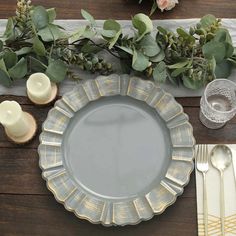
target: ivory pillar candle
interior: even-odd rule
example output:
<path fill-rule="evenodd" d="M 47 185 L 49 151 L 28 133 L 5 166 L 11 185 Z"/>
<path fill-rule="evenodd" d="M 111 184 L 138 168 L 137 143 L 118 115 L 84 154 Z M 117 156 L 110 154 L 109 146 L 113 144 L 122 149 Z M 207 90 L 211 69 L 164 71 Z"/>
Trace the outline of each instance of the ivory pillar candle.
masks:
<path fill-rule="evenodd" d="M 35 73 L 31 75 L 27 81 L 27 85 L 26 83 L 28 97 L 34 102 L 40 104 L 42 104 L 50 100 L 52 92 L 52 88 L 50 80 L 47 75 L 46 75 L 43 73 Z"/>
<path fill-rule="evenodd" d="M 27 124 L 27 120 L 25 116 L 25 113 L 23 112 L 21 107 L 17 102 L 13 101 L 5 101 L 0 104 L 0 122 L 5 128 L 10 135 L 16 137 L 20 137 L 25 135 L 29 130 L 29 124 Z"/>

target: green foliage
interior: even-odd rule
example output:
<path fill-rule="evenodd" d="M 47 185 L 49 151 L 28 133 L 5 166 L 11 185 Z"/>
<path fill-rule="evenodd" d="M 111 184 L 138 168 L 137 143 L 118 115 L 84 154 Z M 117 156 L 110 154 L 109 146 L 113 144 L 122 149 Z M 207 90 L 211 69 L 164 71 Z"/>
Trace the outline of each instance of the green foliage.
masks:
<path fill-rule="evenodd" d="M 6 87 L 10 87 L 12 84 L 12 80 L 11 80 L 9 75 L 7 71 L 7 69 L 5 63 L 3 59 L 0 59 L 0 83 Z"/>
<path fill-rule="evenodd" d="M 200 21 L 201 27 L 205 29 L 209 28 L 216 23 L 217 20 L 215 16 L 209 14 L 207 15 L 206 15 L 203 17 L 202 18 Z"/>
<path fill-rule="evenodd" d="M 59 60 L 54 60 L 56 61 L 51 61 L 48 66 L 45 73 L 47 74 L 51 81 L 57 83 L 61 82 L 65 78 L 67 71 L 67 67 L 65 63 L 63 61 Z"/>
<path fill-rule="evenodd" d="M 102 35 L 109 43 L 109 49 L 111 49 L 115 44 L 119 38 L 119 37 L 121 34 L 122 33 L 120 24 L 117 21 L 113 20 L 106 20 L 104 23 L 103 28 Z"/>
<path fill-rule="evenodd" d="M 149 57 L 153 57 L 160 53 L 161 49 L 155 40 L 152 36 L 148 34 L 149 35 L 144 36 L 141 40 L 139 44 L 142 47 L 140 48 L 144 55 L 148 56 Z"/>
<path fill-rule="evenodd" d="M 16 64 L 18 60 L 17 56 L 15 52 L 6 50 L 7 51 L 4 51 L 3 55 L 3 59 L 6 66 L 7 69 L 8 67 L 8 69 L 12 67 Z"/>
<path fill-rule="evenodd" d="M 162 83 L 166 81 L 167 75 L 167 70 L 165 62 L 161 61 L 159 64 L 158 63 L 154 69 L 153 73 L 153 77 L 155 81 L 160 82 Z"/>
<path fill-rule="evenodd" d="M 230 34 L 227 29 L 221 27 L 220 19 L 216 19 L 213 15 L 205 15 L 195 27 L 191 27 L 188 32 L 182 28 L 178 28 L 175 33 L 169 31 L 158 26 L 158 33 L 156 37 L 157 40 L 161 46 L 165 51 L 165 58 L 164 60 L 168 66 L 167 73 L 169 79 L 176 84 L 182 82 L 185 87 L 192 89 L 198 89 L 206 84 L 216 78 L 222 77 L 226 78 L 230 75 L 232 67 L 234 63 L 234 57 L 235 53 Z"/>
<path fill-rule="evenodd" d="M 45 8 L 41 6 L 38 6 L 34 8 L 31 14 L 31 16 L 32 22 L 37 30 L 39 30 L 45 28 L 49 23 L 49 15 Z"/>
<path fill-rule="evenodd" d="M 25 58 L 21 58 L 14 66 L 10 68 L 8 72 L 9 72 L 10 77 L 14 80 L 23 78 L 26 75 L 27 71 L 27 60 L 26 62 Z"/>
<path fill-rule="evenodd" d="M 53 23 L 53 22 L 56 18 L 56 12 L 55 8 L 49 8 L 51 9 L 47 9 L 48 16 L 49 18 L 49 23 Z"/>
<path fill-rule="evenodd" d="M 36 54 L 40 56 L 44 56 L 46 52 L 45 46 L 44 45 L 42 41 L 36 36 L 33 40 L 33 49 Z"/>
<path fill-rule="evenodd" d="M 138 41 L 142 39 L 146 34 L 150 33 L 153 29 L 153 25 L 151 19 L 146 15 L 142 13 L 138 13 L 140 14 L 136 14 L 132 19 L 132 23 L 134 27 L 138 30 L 138 38 L 136 40 Z"/>
<path fill-rule="evenodd" d="M 15 36 L 14 25 L 13 19 L 12 17 L 8 19 L 5 31 L 3 35 L 4 39 L 13 40 L 14 40 L 16 35 Z"/>
<path fill-rule="evenodd" d="M 148 67 L 149 63 L 148 57 L 147 57 L 142 53 L 139 51 L 134 50 L 133 53 L 132 64 L 132 68 L 137 71 L 143 71 Z"/>
<path fill-rule="evenodd" d="M 82 15 L 84 19 L 88 20 L 90 22 L 93 27 L 94 25 L 95 27 L 96 23 L 93 16 L 89 13 L 86 11 L 82 9 L 81 11 L 81 15 Z"/>
<path fill-rule="evenodd" d="M 120 23 L 110 18 L 104 22 L 102 31 L 96 27 L 96 22 L 93 16 L 85 10 L 81 10 L 81 14 L 88 24 L 79 28 L 73 33 L 69 35 L 62 28 L 54 23 L 56 12 L 54 8 L 46 9 L 41 6 L 31 6 L 29 1 L 19 0 L 16 9 L 16 16 L 9 18 L 3 35 L 0 41 L 0 84 L 9 87 L 18 79 L 22 79 L 34 72 L 45 72 L 53 82 L 59 83 L 67 76 L 73 79 L 81 79 L 73 72 L 75 68 L 106 75 L 113 72 L 112 65 L 104 60 L 104 54 L 97 54 L 104 50 L 118 59 L 126 73 L 134 71 L 158 82 L 163 82 L 167 80 L 176 85 L 182 84 L 186 87 L 192 89 L 198 89 L 214 79 L 221 77 L 228 77 L 233 66 L 236 66 L 236 51 L 232 44 L 232 40 L 228 30 L 222 27 L 220 20 L 211 15 L 204 16 L 197 25 L 188 30 L 178 27 L 175 33 L 159 26 L 154 32 L 152 21 L 147 15 L 140 13 L 132 17 L 133 35 L 124 35 Z M 153 12 L 157 5 L 153 4 Z"/>
<path fill-rule="evenodd" d="M 1 39 L 2 39 L 0 46 L 1 50 L 0 56 L 1 60 L 0 73 L 1 76 L 0 83 L 6 86 L 11 86 L 16 79 L 21 79 L 33 71 L 39 71 L 46 72 L 47 69 L 53 81 L 59 82 L 65 78 L 65 72 L 68 66 L 60 64 L 60 69 L 55 70 L 55 65 L 49 63 L 51 57 L 59 57 L 54 54 L 53 47 L 56 46 L 56 42 L 62 40 L 67 40 L 66 35 L 61 28 L 62 27 L 52 24 L 56 17 L 56 12 L 54 8 L 48 9 L 47 10 L 41 6 L 32 7 L 29 1 L 22 0 L 17 2 L 16 16 L 8 19 L 7 25 L 4 33 Z"/>

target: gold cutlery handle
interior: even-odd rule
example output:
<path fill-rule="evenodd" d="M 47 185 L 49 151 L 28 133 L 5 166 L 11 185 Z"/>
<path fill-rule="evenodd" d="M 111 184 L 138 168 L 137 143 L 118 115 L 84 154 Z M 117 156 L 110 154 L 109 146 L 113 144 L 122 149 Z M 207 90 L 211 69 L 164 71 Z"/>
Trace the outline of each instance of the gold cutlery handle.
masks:
<path fill-rule="evenodd" d="M 222 236 L 226 235 L 225 234 L 225 208 L 224 191 L 224 174 L 222 170 L 220 173 L 220 209 L 221 225 L 221 230 Z"/>
<path fill-rule="evenodd" d="M 206 174 L 207 173 L 203 172 L 203 202 L 204 214 L 203 218 L 204 216 L 204 230 L 205 234 L 203 235 L 208 236 L 208 211 L 207 196 L 206 178 Z"/>

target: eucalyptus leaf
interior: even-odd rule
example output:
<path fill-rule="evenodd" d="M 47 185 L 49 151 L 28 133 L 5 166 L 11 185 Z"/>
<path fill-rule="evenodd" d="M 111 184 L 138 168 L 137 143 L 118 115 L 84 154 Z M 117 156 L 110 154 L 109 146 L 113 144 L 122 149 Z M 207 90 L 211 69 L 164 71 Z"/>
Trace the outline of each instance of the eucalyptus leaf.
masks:
<path fill-rule="evenodd" d="M 11 16 L 7 21 L 6 30 L 5 28 L 4 37 L 8 40 L 14 40 L 16 35 L 15 36 L 14 24 L 13 19 Z"/>
<path fill-rule="evenodd" d="M 173 77 L 177 77 L 178 76 L 189 69 L 190 68 L 184 67 L 180 68 L 178 68 L 173 71 L 172 70 L 171 76 Z"/>
<path fill-rule="evenodd" d="M 191 60 L 186 59 L 184 60 L 183 60 L 174 64 L 168 66 L 169 69 L 176 69 L 185 67 L 189 65 L 190 61 Z"/>
<path fill-rule="evenodd" d="M 4 45 L 2 40 L 0 40 L 0 51 L 4 50 L 3 49 L 3 47 Z"/>
<path fill-rule="evenodd" d="M 133 55 L 133 50 L 131 48 L 123 46 L 115 46 L 118 48 L 131 55 Z"/>
<path fill-rule="evenodd" d="M 84 45 L 83 46 L 81 49 L 81 52 L 90 54 L 91 53 L 95 54 L 101 51 L 103 49 L 95 45 L 89 43 L 89 42 Z"/>
<path fill-rule="evenodd" d="M 56 61 L 52 61 L 48 66 L 45 73 L 47 74 L 52 82 L 58 83 L 64 80 L 66 76 L 67 71 L 67 67 L 65 63 L 63 61 L 59 60 L 54 60 Z"/>
<path fill-rule="evenodd" d="M 231 73 L 232 68 L 232 64 L 228 61 L 227 60 L 223 60 L 220 64 L 216 64 L 215 73 L 216 78 L 225 78 L 229 77 L 229 76 Z"/>
<path fill-rule="evenodd" d="M 103 30 L 107 31 L 109 31 L 107 30 L 116 32 L 114 36 L 113 37 L 109 37 L 103 36 L 109 43 L 109 49 L 110 49 L 114 46 L 122 32 L 121 31 L 121 26 L 117 21 L 113 20 L 107 20 L 104 22 L 103 29 Z"/>
<path fill-rule="evenodd" d="M 29 59 L 29 68 L 31 72 L 45 72 L 45 71 L 47 68 L 47 66 L 41 61 L 35 58 L 30 56 Z"/>
<path fill-rule="evenodd" d="M 190 43 L 195 43 L 195 39 L 192 35 L 188 34 L 185 30 L 181 28 L 177 28 L 177 30 L 176 30 L 179 36 L 183 37 L 185 39 Z"/>
<path fill-rule="evenodd" d="M 150 35 L 146 35 L 140 40 L 139 44 L 141 47 L 142 52 L 143 50 L 144 55 L 148 56 L 149 57 L 153 57 L 159 53 L 160 53 L 161 49 L 156 42 L 154 38 Z"/>
<path fill-rule="evenodd" d="M 234 52 L 234 48 L 230 43 L 226 42 L 225 44 L 224 42 L 226 53 L 225 58 L 228 58 L 232 56 Z"/>
<path fill-rule="evenodd" d="M 33 50 L 32 49 L 31 47 L 24 47 L 22 48 L 17 51 L 14 52 L 18 55 L 16 56 L 19 56 L 24 55 L 29 53 Z"/>
<path fill-rule="evenodd" d="M 12 68 L 8 70 L 8 72 L 11 78 L 14 80 L 23 78 L 27 73 L 27 62 L 25 58 L 21 58 L 16 65 L 12 67 Z"/>
<path fill-rule="evenodd" d="M 182 78 L 184 86 L 190 89 L 194 90 L 199 89 L 204 86 L 203 80 L 195 80 L 190 77 L 184 76 L 182 77 L 184 78 Z"/>
<path fill-rule="evenodd" d="M 10 78 L 6 71 L 5 71 L 0 68 L 0 84 L 1 84 L 6 87 L 11 87 L 11 86 L 13 82 Z"/>
<path fill-rule="evenodd" d="M 157 65 L 156 66 L 154 69 L 153 73 L 153 77 L 155 81 L 163 83 L 164 81 L 165 83 L 167 76 L 166 65 L 163 61 L 161 62 Z"/>
<path fill-rule="evenodd" d="M 168 32 L 166 29 L 160 26 L 157 26 L 158 31 L 164 35 L 166 35 Z"/>
<path fill-rule="evenodd" d="M 55 8 L 51 8 L 46 10 L 48 14 L 49 19 L 49 23 L 53 23 L 53 22 L 56 18 L 56 12 Z"/>
<path fill-rule="evenodd" d="M 35 37 L 33 43 L 33 49 L 36 54 L 40 56 L 44 56 L 46 52 L 45 46 L 44 45 L 38 37 Z"/>
<path fill-rule="evenodd" d="M 65 38 L 66 36 L 59 28 L 59 27 L 53 24 L 48 24 L 48 26 L 38 31 L 38 35 L 41 37 L 44 42 L 48 42 L 55 41 L 62 38 Z"/>
<path fill-rule="evenodd" d="M 92 25 L 94 25 L 92 26 L 96 25 L 96 23 L 93 16 L 89 13 L 83 9 L 81 11 L 81 15 L 82 15 L 84 19 L 88 20 L 91 24 Z"/>
<path fill-rule="evenodd" d="M 0 69 L 4 71 L 8 74 L 6 66 L 3 58 L 1 58 L 0 61 Z"/>
<path fill-rule="evenodd" d="M 88 26 L 86 26 L 82 36 L 85 38 L 92 39 L 96 34 L 96 32 L 92 30 L 92 28 Z"/>
<path fill-rule="evenodd" d="M 147 57 L 142 53 L 140 51 L 134 50 L 133 55 L 132 64 L 132 68 L 137 71 L 143 71 L 149 66 L 149 62 L 148 57 Z"/>
<path fill-rule="evenodd" d="M 151 15 L 155 12 L 158 7 L 157 3 L 158 2 L 154 1 L 151 9 L 150 14 Z"/>
<path fill-rule="evenodd" d="M 164 50 L 161 50 L 160 53 L 159 53 L 155 56 L 154 57 L 150 57 L 149 59 L 151 62 L 155 62 L 156 63 L 161 61 L 164 60 L 165 56 L 165 54 Z"/>
<path fill-rule="evenodd" d="M 101 34 L 103 34 L 101 35 L 108 38 L 112 38 L 115 37 L 117 32 L 114 30 L 102 30 Z"/>
<path fill-rule="evenodd" d="M 224 43 L 220 42 L 211 41 L 202 46 L 202 50 L 205 57 L 209 59 L 213 56 L 215 59 L 217 63 L 221 62 L 224 58 L 226 54 L 226 51 Z"/>
<path fill-rule="evenodd" d="M 212 72 L 214 74 L 216 66 L 216 61 L 214 57 L 212 57 L 212 58 L 208 60 L 209 65 Z"/>
<path fill-rule="evenodd" d="M 201 18 L 200 22 L 203 28 L 207 28 L 209 27 L 216 22 L 216 17 L 214 15 L 208 14 Z"/>
<path fill-rule="evenodd" d="M 153 29 L 153 25 L 151 19 L 146 15 L 142 13 L 138 13 L 140 14 L 136 14 L 132 19 L 132 23 L 134 27 L 138 30 L 139 38 L 138 36 L 137 41 L 141 40 L 144 36 L 146 34 L 150 33 Z"/>
<path fill-rule="evenodd" d="M 35 27 L 39 30 L 45 28 L 49 23 L 49 17 L 48 13 L 44 7 L 40 6 L 36 6 L 32 11 L 31 16 L 32 21 Z"/>
<path fill-rule="evenodd" d="M 86 28 L 86 26 L 83 26 L 81 27 L 75 32 L 70 35 L 69 39 L 70 43 L 72 43 L 79 40 L 84 33 Z"/>
<path fill-rule="evenodd" d="M 230 44 L 232 44 L 232 39 L 230 35 L 228 30 L 224 28 L 219 28 L 217 31 L 213 40 L 219 42 L 226 42 Z"/>
<path fill-rule="evenodd" d="M 17 63 L 18 59 L 16 53 L 12 51 L 5 51 L 3 55 L 3 58 L 7 69 L 11 68 L 12 67 Z"/>

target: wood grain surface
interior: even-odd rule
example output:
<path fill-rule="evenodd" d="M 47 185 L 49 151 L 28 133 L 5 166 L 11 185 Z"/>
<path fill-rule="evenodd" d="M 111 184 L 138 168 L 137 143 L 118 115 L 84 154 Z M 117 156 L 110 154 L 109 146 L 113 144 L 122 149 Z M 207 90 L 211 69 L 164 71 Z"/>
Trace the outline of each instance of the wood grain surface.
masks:
<path fill-rule="evenodd" d="M 156 216 L 152 219 L 135 226 L 117 227 L 112 227 L 108 228 L 98 225 L 93 225 L 87 221 L 78 219 L 71 213 L 65 210 L 62 205 L 56 202 L 51 193 L 47 190 L 45 182 L 41 177 L 41 172 L 38 166 L 38 156 L 37 152 L 38 140 L 38 136 L 29 144 L 23 147 L 16 146 L 15 144 L 9 143 L 4 134 L 2 126 L 0 129 L 0 236 L 100 236 L 175 236 L 179 235 L 184 236 L 197 236 L 197 231 L 195 177 L 193 172 L 190 182 L 186 188 L 183 195 L 179 197 L 176 203 L 168 208 L 162 215 Z M 99 0 L 95 1 L 89 0 L 76 0 L 58 1 L 56 0 L 44 1 L 35 0 L 33 4 L 41 4 L 47 7 L 56 7 L 58 12 L 58 18 L 70 19 L 73 18 L 81 18 L 79 9 L 83 8 L 89 11 L 98 19 L 110 18 L 123 19 L 129 19 L 131 15 L 140 12 L 148 13 L 151 5 L 151 1 L 147 0 L 141 5 L 137 5 L 138 0 Z M 173 11 L 162 13 L 158 11 L 152 17 L 156 19 L 171 18 L 185 18 L 200 17 L 208 13 L 214 14 L 218 17 L 236 18 L 236 0 L 180 0 L 180 4 Z M 192 124 L 194 128 L 194 133 L 197 143 L 236 143 L 236 117 L 221 130 L 208 130 L 201 124 L 198 117 L 199 113 L 199 98 L 179 98 L 178 100 L 184 107 L 185 112 L 189 115 Z M 50 107 L 44 108 L 35 107 L 26 97 L 6 96 L 0 96 L 0 102 L 6 100 L 16 100 L 22 105 L 24 110 L 33 114 L 36 118 L 40 127 L 45 118 Z M 14 14 L 15 0 L 10 0 L 6 1 L 0 0 L 0 18 L 5 18 Z"/>

